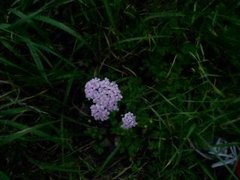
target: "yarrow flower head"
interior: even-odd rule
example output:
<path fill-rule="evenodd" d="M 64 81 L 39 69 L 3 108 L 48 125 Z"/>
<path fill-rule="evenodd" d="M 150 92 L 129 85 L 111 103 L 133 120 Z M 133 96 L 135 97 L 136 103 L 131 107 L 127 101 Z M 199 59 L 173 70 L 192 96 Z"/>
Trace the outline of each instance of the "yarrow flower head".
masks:
<path fill-rule="evenodd" d="M 99 120 L 104 121 L 110 118 L 109 117 L 110 112 L 103 106 L 96 104 L 95 104 L 90 107 L 91 111 L 91 115 L 93 116 L 95 120 Z"/>
<path fill-rule="evenodd" d="M 129 129 L 135 127 L 137 125 L 136 118 L 136 117 L 133 113 L 129 112 L 125 114 L 122 119 L 122 123 L 123 123 L 121 127 L 125 129 Z"/>
<path fill-rule="evenodd" d="M 103 120 L 101 121 L 107 120 L 110 112 L 119 110 L 118 109 L 118 105 L 117 104 L 122 98 L 122 96 L 117 84 L 114 82 L 110 82 L 108 78 L 103 79 L 105 80 L 101 80 L 98 78 L 94 78 L 86 83 L 85 88 L 85 93 L 87 100 L 91 100 L 96 104 L 91 107 L 91 113 L 95 120 Z"/>

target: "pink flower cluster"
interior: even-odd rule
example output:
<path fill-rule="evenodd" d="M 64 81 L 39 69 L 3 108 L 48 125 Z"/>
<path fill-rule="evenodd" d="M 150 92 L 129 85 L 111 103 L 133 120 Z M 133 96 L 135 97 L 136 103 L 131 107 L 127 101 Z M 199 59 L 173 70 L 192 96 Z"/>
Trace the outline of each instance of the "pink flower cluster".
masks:
<path fill-rule="evenodd" d="M 123 116 L 122 121 L 123 123 L 121 127 L 125 129 L 128 129 L 136 126 L 137 124 L 136 120 L 136 116 L 134 116 L 134 114 L 130 112 L 127 113 Z"/>
<path fill-rule="evenodd" d="M 94 78 L 92 79 L 86 83 L 85 88 L 85 93 L 86 97 L 88 100 L 92 100 L 94 104 L 90 107 L 91 111 L 91 115 L 93 116 L 95 120 L 105 121 L 105 120 L 109 119 L 110 112 L 114 111 L 118 111 L 118 102 L 123 98 L 117 84 L 114 82 L 110 82 L 108 78 L 103 79 L 105 80 L 101 80 L 98 78 Z M 136 122 L 136 118 L 132 113 L 128 112 L 130 113 L 125 114 L 122 119 L 122 128 L 127 129 L 134 127 L 138 124 Z"/>
<path fill-rule="evenodd" d="M 94 104 L 91 107 L 91 114 L 94 118 L 95 120 L 99 120 L 103 121 L 108 119 L 109 117 L 110 112 L 114 111 L 118 111 L 118 107 L 117 104 L 122 98 L 122 96 L 117 84 L 114 82 L 110 82 L 108 78 L 103 79 L 105 80 L 101 80 L 98 78 L 94 78 L 86 83 L 85 88 L 85 92 L 86 98 L 93 101 Z"/>

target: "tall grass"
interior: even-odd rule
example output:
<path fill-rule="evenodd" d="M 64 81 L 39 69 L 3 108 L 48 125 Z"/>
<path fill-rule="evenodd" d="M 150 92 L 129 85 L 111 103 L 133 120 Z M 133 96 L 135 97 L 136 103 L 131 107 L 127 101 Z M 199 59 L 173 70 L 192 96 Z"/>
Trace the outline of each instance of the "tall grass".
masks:
<path fill-rule="evenodd" d="M 32 1 L 27 0 L 0 2 L 0 156 L 0 179 L 78 179 L 217 179 L 223 176 L 227 179 L 237 179 L 234 166 L 213 169 L 209 166 L 212 162 L 199 155 L 197 151 L 206 152 L 216 138 L 220 137 L 235 145 L 239 145 L 240 69 L 239 53 L 240 3 L 236 1 L 163 1 L 149 0 L 144 2 L 123 0 L 105 1 L 86 0 Z M 103 123 L 97 122 L 90 116 L 89 104 L 84 94 L 84 86 L 87 81 L 96 76 L 101 78 L 106 77 L 118 83 L 124 97 L 120 105 L 120 112 L 111 114 L 109 121 Z M 137 118 L 138 126 L 127 131 L 120 128 L 120 114 L 133 111 Z"/>

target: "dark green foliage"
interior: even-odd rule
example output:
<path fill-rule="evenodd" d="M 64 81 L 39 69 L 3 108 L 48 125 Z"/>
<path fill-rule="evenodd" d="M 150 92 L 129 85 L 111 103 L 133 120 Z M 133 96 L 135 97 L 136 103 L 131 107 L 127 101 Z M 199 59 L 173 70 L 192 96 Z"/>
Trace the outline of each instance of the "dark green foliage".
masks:
<path fill-rule="evenodd" d="M 211 163 L 198 154 L 195 149 L 206 151 L 217 137 L 221 137 L 239 146 L 240 82 L 240 44 L 240 1 L 205 1 L 165 1 L 149 0 L 145 1 L 111 0 L 36 0 L 0 1 L 0 156 L 0 179 L 70 179 L 217 179 L 220 173 L 210 167 Z M 84 96 L 84 86 L 87 81 L 96 76 L 102 78 L 106 77 L 118 83 L 124 98 L 119 104 L 120 111 L 111 114 L 109 121 L 97 123 L 90 115 L 90 104 Z M 121 129 L 121 114 L 131 111 L 137 116 L 138 127 L 128 130 Z M 224 168 L 226 179 L 234 179 L 234 167 Z"/>

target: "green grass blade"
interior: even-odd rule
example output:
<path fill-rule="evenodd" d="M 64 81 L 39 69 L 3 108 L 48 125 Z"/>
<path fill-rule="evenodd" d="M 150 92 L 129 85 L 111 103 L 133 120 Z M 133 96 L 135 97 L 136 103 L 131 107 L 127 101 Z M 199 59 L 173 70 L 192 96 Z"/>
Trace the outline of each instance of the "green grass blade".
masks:
<path fill-rule="evenodd" d="M 104 5 L 107 15 L 108 18 L 112 27 L 112 28 L 116 29 L 115 21 L 114 20 L 111 7 L 109 6 L 110 2 L 109 4 L 108 0 L 103 0 Z"/>
<path fill-rule="evenodd" d="M 0 138 L 1 138 L 0 145 L 1 146 L 8 144 L 17 140 L 27 140 L 27 135 L 30 134 L 36 135 L 38 137 L 45 139 L 45 140 L 55 142 L 55 143 L 65 147 L 68 148 L 70 147 L 69 144 L 65 143 L 63 143 L 64 140 L 64 142 L 68 139 L 62 139 L 58 137 L 51 135 L 39 129 L 41 129 L 45 127 L 49 127 L 53 124 L 57 122 L 49 122 L 40 124 L 30 127 L 26 125 L 16 122 L 8 120 L 0 120 L 0 124 L 18 129 L 20 129 L 14 133 L 6 135 L 1 135 Z"/>
<path fill-rule="evenodd" d="M 20 67 L 22 66 L 19 66 L 13 63 L 9 60 L 6 59 L 2 57 L 0 57 L 0 63 L 4 65 L 13 67 L 22 71 L 26 72 L 26 70 L 22 68 Z"/>
<path fill-rule="evenodd" d="M 39 16 L 35 16 L 34 19 L 35 19 L 42 22 L 46 23 L 52 26 L 62 30 L 67 33 L 71 35 L 77 39 L 82 42 L 86 42 L 85 41 L 81 35 L 74 30 L 64 24 L 63 23 L 53 19 L 49 17 L 43 16 L 37 15 Z"/>
<path fill-rule="evenodd" d="M 97 172 L 97 175 L 100 175 L 104 170 L 104 169 L 109 163 L 116 154 L 118 151 L 120 147 L 119 144 L 109 155 L 104 162 L 100 167 Z"/>
<path fill-rule="evenodd" d="M 26 39 L 26 43 L 29 49 L 33 59 L 36 65 L 38 70 L 43 77 L 46 81 L 47 82 L 50 84 L 50 82 L 49 81 L 43 65 L 41 60 L 39 56 L 39 51 L 30 40 Z"/>

